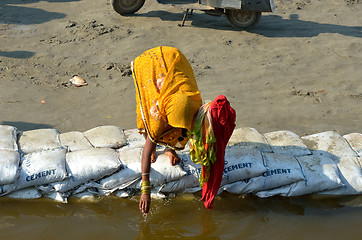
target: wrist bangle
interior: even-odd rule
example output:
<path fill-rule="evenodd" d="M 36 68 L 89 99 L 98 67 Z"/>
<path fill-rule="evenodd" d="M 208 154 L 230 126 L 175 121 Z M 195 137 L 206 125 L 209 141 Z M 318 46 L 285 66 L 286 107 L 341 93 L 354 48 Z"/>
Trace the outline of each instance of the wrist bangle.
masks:
<path fill-rule="evenodd" d="M 151 192 L 151 186 L 150 181 L 142 181 L 141 186 L 141 194 L 150 194 Z"/>
<path fill-rule="evenodd" d="M 142 173 L 142 176 L 145 176 L 151 174 L 148 172 L 146 173 Z"/>

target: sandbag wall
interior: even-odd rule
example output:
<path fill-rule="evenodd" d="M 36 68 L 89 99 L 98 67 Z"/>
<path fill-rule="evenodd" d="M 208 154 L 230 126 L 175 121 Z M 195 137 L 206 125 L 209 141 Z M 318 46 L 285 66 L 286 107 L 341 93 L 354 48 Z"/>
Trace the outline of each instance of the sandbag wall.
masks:
<path fill-rule="evenodd" d="M 0 196 L 19 198 L 36 198 L 45 197 L 64 202 L 70 197 L 89 197 L 109 195 L 124 197 L 139 193 L 141 174 L 141 157 L 144 141 L 143 137 L 137 133 L 137 129 L 123 130 L 115 126 L 101 126 L 82 132 L 59 133 L 56 129 L 42 129 L 20 132 L 13 126 L 0 125 Z M 299 196 L 309 194 L 340 195 L 354 195 L 362 193 L 362 170 L 361 166 L 362 144 L 362 133 L 353 133 L 342 136 L 335 132 L 331 131 L 300 137 L 291 131 L 279 131 L 262 134 L 252 128 L 240 128 L 235 130 L 226 148 L 224 175 L 219 192 L 226 191 L 236 194 L 254 194 L 260 197 L 268 197 L 276 195 L 287 196 Z M 157 161 L 151 165 L 150 179 L 152 186 L 152 197 L 162 198 L 171 193 L 193 193 L 201 190 L 198 180 L 202 167 L 193 163 L 190 159 L 187 149 L 178 153 L 181 158 L 181 163 L 175 166 L 170 165 L 167 155 L 164 156 L 162 147 L 157 148 Z"/>

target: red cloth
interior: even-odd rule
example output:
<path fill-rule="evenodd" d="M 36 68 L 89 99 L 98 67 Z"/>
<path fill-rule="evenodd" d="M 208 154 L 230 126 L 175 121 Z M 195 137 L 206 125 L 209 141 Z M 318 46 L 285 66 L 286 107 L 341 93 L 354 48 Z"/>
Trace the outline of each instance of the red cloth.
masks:
<path fill-rule="evenodd" d="M 235 110 L 231 107 L 229 102 L 225 96 L 219 95 L 211 104 L 209 108 L 210 113 L 212 117 L 212 125 L 214 133 L 216 140 L 216 159 L 215 163 L 211 167 L 208 182 L 203 184 L 202 193 L 202 197 L 201 199 L 207 209 L 213 209 L 213 204 L 214 198 L 220 186 L 222 178 L 225 162 L 224 155 L 225 157 L 225 149 L 229 139 L 230 138 L 235 127 L 236 114 Z"/>

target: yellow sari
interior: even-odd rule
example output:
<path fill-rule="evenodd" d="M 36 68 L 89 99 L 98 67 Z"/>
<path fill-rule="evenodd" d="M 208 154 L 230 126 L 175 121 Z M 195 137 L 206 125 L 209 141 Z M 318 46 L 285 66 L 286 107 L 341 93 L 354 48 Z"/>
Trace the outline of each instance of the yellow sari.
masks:
<path fill-rule="evenodd" d="M 136 90 L 137 110 L 137 126 L 140 133 L 147 132 L 152 142 L 164 145 L 177 150 L 183 149 L 188 140 L 187 132 L 191 131 L 194 116 L 197 112 L 202 104 L 201 96 L 195 80 L 192 68 L 186 58 L 177 48 L 161 46 L 146 51 L 135 59 L 132 65 L 132 70 Z"/>

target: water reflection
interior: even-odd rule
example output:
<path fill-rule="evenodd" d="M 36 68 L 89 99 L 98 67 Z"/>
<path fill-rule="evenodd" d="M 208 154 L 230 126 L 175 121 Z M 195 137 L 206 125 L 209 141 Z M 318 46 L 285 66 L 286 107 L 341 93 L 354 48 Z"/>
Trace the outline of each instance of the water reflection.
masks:
<path fill-rule="evenodd" d="M 123 199 L 112 197 L 101 198 L 93 202 L 70 199 L 68 204 L 57 203 L 53 201 L 44 199 L 34 200 L 17 200 L 6 198 L 0 198 L 0 239 L 17 239 L 25 234 L 31 239 L 39 238 L 44 239 L 105 239 L 215 239 L 295 239 L 295 235 L 300 239 L 307 239 L 321 234 L 330 239 L 336 239 L 344 236 L 348 239 L 359 239 L 352 235 L 360 231 L 362 208 L 362 196 L 338 197 L 332 198 L 308 196 L 293 198 L 274 197 L 263 199 L 251 196 L 241 197 L 227 193 L 222 193 L 215 201 L 213 210 L 208 210 L 204 208 L 197 195 L 179 196 L 165 200 L 152 200 L 153 208 L 148 217 L 144 219 L 138 208 L 138 197 Z"/>

